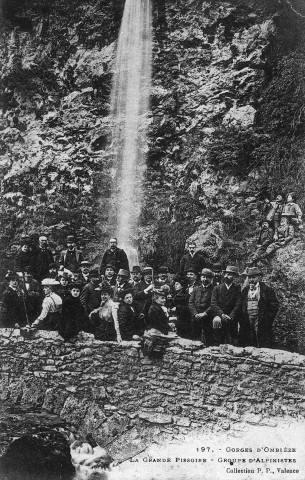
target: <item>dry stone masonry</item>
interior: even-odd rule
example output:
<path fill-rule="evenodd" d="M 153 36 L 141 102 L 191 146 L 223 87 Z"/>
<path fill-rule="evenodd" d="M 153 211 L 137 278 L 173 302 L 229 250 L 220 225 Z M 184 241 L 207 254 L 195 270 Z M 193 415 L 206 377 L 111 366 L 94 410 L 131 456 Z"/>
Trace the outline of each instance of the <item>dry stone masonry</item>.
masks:
<path fill-rule="evenodd" d="M 2 403 L 13 409 L 27 406 L 34 412 L 65 421 L 77 435 L 90 433 L 104 445 L 121 437 L 127 441 L 135 430 L 145 438 L 165 432 L 169 435 L 185 434 L 197 428 L 217 427 L 228 430 L 241 424 L 276 426 L 278 419 L 304 419 L 305 356 L 277 350 L 233 347 L 228 345 L 204 349 L 200 343 L 181 339 L 172 344 L 162 359 L 151 360 L 143 356 L 138 342 L 125 342 L 121 343 L 96 341 L 91 335 L 82 333 L 74 343 L 66 343 L 54 332 L 37 332 L 32 340 L 22 337 L 19 330 L 0 329 L 1 382 L 0 389 Z"/>

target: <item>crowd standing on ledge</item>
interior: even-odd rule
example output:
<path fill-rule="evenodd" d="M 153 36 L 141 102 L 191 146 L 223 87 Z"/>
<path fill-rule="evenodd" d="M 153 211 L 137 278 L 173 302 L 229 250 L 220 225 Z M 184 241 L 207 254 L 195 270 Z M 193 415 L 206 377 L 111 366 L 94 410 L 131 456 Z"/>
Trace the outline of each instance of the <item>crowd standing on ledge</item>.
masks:
<path fill-rule="evenodd" d="M 262 281 L 262 273 L 257 266 L 250 266 L 241 275 L 236 266 L 229 265 L 224 268 L 218 263 L 210 265 L 206 257 L 196 250 L 196 243 L 189 242 L 188 253 L 182 257 L 179 272 L 175 275 L 170 273 L 165 265 L 156 272 L 150 267 L 133 266 L 130 273 L 127 254 L 118 247 L 116 238 L 109 239 L 109 247 L 103 256 L 100 268 L 91 268 L 90 262 L 84 259 L 81 251 L 76 248 L 74 236 L 67 236 L 67 249 L 62 251 L 57 262 L 55 262 L 46 237 L 40 236 L 38 249 L 31 248 L 27 239 L 21 242 L 21 248 L 15 258 L 15 270 L 7 273 L 8 284 L 2 296 L 1 309 L 1 327 L 20 327 L 28 333 L 37 329 L 58 331 L 65 341 L 69 341 L 81 331 L 91 333 L 99 340 L 120 342 L 143 339 L 144 349 L 148 354 L 165 346 L 172 339 L 178 336 L 203 342 L 205 346 L 216 346 L 222 343 L 244 346 L 272 347 L 272 328 L 279 306 L 274 290 Z M 240 283 L 240 277 L 243 281 L 243 289 Z"/>

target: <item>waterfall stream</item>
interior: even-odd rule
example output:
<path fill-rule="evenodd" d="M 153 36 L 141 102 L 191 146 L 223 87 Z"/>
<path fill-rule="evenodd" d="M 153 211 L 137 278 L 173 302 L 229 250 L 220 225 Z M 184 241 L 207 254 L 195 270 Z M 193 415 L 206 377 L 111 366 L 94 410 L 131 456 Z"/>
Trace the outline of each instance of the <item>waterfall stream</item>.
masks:
<path fill-rule="evenodd" d="M 145 153 L 147 149 L 146 129 L 148 121 L 149 103 L 151 80 L 152 47 L 151 6 L 151 0 L 126 0 L 119 36 L 114 71 L 114 76 L 111 97 L 111 114 L 113 123 L 112 136 L 112 147 L 115 156 L 114 161 L 116 185 L 112 195 L 112 218 L 116 218 L 116 235 L 120 244 L 125 250 L 130 259 L 131 266 L 138 262 L 137 253 L 134 247 L 134 238 L 141 210 L 142 187 L 145 169 Z"/>

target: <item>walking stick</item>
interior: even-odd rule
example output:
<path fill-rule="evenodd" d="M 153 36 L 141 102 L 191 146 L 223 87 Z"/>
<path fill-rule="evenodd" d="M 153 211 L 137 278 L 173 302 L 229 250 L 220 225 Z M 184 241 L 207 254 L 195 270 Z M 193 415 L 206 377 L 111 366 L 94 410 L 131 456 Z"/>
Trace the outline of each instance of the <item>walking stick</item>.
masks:
<path fill-rule="evenodd" d="M 23 288 L 24 294 L 24 296 L 21 292 L 24 306 L 26 319 L 27 326 L 29 327 L 31 326 L 29 320 L 27 310 L 25 299 L 26 289 L 25 279 L 24 276 L 24 272 L 22 271 Z"/>

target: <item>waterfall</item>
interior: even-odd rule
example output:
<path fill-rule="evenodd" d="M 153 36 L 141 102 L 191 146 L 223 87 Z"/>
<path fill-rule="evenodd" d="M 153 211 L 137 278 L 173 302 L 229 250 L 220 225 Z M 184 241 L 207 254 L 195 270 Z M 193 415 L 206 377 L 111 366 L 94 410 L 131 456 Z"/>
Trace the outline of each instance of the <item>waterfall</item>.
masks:
<path fill-rule="evenodd" d="M 151 18 L 151 0 L 126 0 L 119 36 L 114 69 L 114 76 L 111 97 L 111 114 L 113 123 L 112 136 L 112 148 L 114 152 L 115 181 L 116 185 L 112 197 L 112 218 L 116 218 L 116 234 L 120 246 L 124 248 L 129 258 L 131 266 L 138 262 L 137 254 L 133 239 L 141 211 L 142 187 L 145 169 L 145 153 L 147 149 L 146 130 L 148 120 L 149 100 L 151 81 L 152 45 Z"/>

